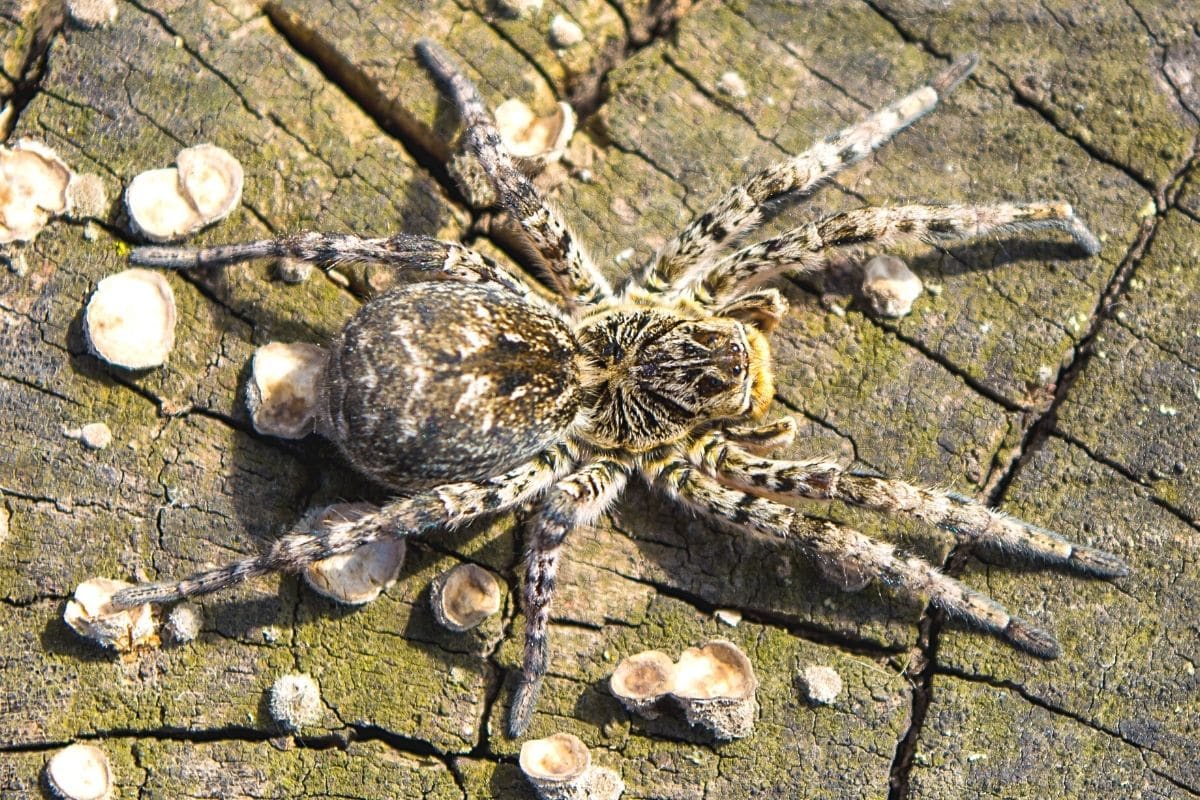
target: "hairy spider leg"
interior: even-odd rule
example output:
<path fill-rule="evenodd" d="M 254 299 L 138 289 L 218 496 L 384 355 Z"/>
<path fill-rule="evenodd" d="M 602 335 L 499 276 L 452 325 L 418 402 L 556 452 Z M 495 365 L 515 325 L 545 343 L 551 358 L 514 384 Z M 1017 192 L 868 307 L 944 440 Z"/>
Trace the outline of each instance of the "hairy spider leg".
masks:
<path fill-rule="evenodd" d="M 754 425 L 730 425 L 719 429 L 726 440 L 738 444 L 753 453 L 763 453 L 788 446 L 793 442 L 797 433 L 797 423 L 793 417 L 783 417 L 778 420 Z"/>
<path fill-rule="evenodd" d="M 530 180 L 515 166 L 500 137 L 489 109 L 476 88 L 465 76 L 445 50 L 431 40 L 421 39 L 415 45 L 416 52 L 439 86 L 456 106 L 465 129 L 463 143 L 466 150 L 477 159 L 492 184 L 500 204 L 516 218 L 549 268 L 551 278 L 569 305 L 593 305 L 613 294 L 606 280 L 594 266 L 557 211 L 543 200 Z"/>
<path fill-rule="evenodd" d="M 809 518 L 791 507 L 728 487 L 704 474 L 680 454 L 645 465 L 656 485 L 681 502 L 742 529 L 792 542 L 814 558 L 824 574 L 833 579 L 841 573 L 849 584 L 858 576 L 865 576 L 911 599 L 926 600 L 941 610 L 1028 653 L 1048 660 L 1060 655 L 1059 645 L 1051 634 L 1010 613 L 998 602 L 950 577 L 919 558 L 899 553 L 892 545 L 875 541 L 860 532 L 826 521 Z"/>
<path fill-rule="evenodd" d="M 522 278 L 491 259 L 460 244 L 404 233 L 382 238 L 365 238 L 353 234 L 310 232 L 302 232 L 272 239 L 197 249 L 149 246 L 136 248 L 130 253 L 130 262 L 137 265 L 169 269 L 184 269 L 220 267 L 260 258 L 290 258 L 313 263 L 327 272 L 342 264 L 363 262 L 376 263 L 398 274 L 425 273 L 433 277 L 475 283 L 495 283 L 545 310 L 558 310 L 543 300 Z"/>
<path fill-rule="evenodd" d="M 627 461 L 602 457 L 559 481 L 547 496 L 540 511 L 531 522 L 525 561 L 524 611 L 525 615 L 525 638 L 522 672 L 510 709 L 507 732 L 514 738 L 523 734 L 529 725 L 549 662 L 548 624 L 551 604 L 556 585 L 556 576 L 563 543 L 572 530 L 591 523 L 616 499 L 625 485 L 632 465 Z"/>
<path fill-rule="evenodd" d="M 746 289 L 783 271 L 812 272 L 827 268 L 833 253 L 841 249 L 872 244 L 890 245 L 911 242 L 942 244 L 983 236 L 1053 229 L 1068 232 L 1086 255 L 1094 255 L 1100 251 L 1100 243 L 1066 202 L 1034 202 L 1025 204 L 1002 203 L 991 205 L 916 205 L 893 207 L 868 207 L 832 215 L 738 250 L 694 275 L 692 283 L 680 292 L 708 305 L 727 302 Z"/>
<path fill-rule="evenodd" d="M 318 533 L 289 533 L 276 540 L 267 553 L 196 574 L 178 581 L 144 584 L 123 589 L 114 596 L 112 606 L 118 609 L 149 603 L 169 603 L 193 596 L 211 593 L 252 578 L 277 572 L 294 573 L 317 561 L 353 550 L 386 535 L 397 536 L 419 535 L 433 529 L 458 526 L 483 515 L 511 509 L 542 494 L 570 469 L 577 455 L 568 444 L 553 446 L 524 464 L 494 478 L 477 482 L 468 481 L 449 483 L 388 503 L 376 512 L 352 521 L 339 522 Z"/>
<path fill-rule="evenodd" d="M 887 514 L 903 514 L 949 531 L 957 540 L 1016 555 L 1033 562 L 1055 565 L 1096 577 L 1119 577 L 1128 574 L 1128 567 L 1114 554 L 1073 542 L 1053 532 L 987 507 L 961 494 L 917 486 L 904 481 L 845 471 L 833 462 L 788 461 L 757 456 L 732 443 L 718 431 L 701 438 L 689 449 L 689 459 L 711 476 L 752 494 L 840 501 Z"/>
<path fill-rule="evenodd" d="M 906 596 L 927 598 L 933 605 L 1034 655 L 1051 659 L 1059 653 L 1054 638 L 923 561 L 835 523 L 812 519 L 771 497 L 834 499 L 882 512 L 906 514 L 952 531 L 957 537 L 1106 578 L 1128 572 L 1117 556 L 1079 545 L 957 495 L 841 468 L 831 461 L 780 461 L 759 455 L 793 441 L 797 425 L 790 418 L 768 423 L 700 418 L 683 441 L 639 456 L 617 448 L 600 456 L 566 438 L 530 461 L 493 479 L 449 483 L 396 500 L 358 521 L 337 523 L 318 533 L 296 531 L 280 538 L 268 553 L 174 582 L 135 586 L 116 594 L 114 607 L 178 600 L 271 572 L 290 572 L 387 535 L 404 536 L 461 524 L 478 516 L 541 501 L 528 537 L 524 594 L 526 636 L 523 663 L 507 726 L 514 737 L 527 729 L 549 661 L 548 622 L 563 543 L 573 528 L 590 523 L 619 496 L 633 470 L 685 505 L 744 530 L 783 538 L 809 553 L 826 576 L 846 587 L 874 580 Z M 727 193 L 672 240 L 621 289 L 635 307 L 683 317 L 728 317 L 767 333 L 787 314 L 787 303 L 778 290 L 753 286 L 785 268 L 816 269 L 825 264 L 830 248 L 908 240 L 936 243 L 991 233 L 1056 227 L 1067 232 L 1090 254 L 1100 245 L 1065 203 L 871 208 L 835 215 L 717 259 L 715 255 L 760 225 L 776 200 L 803 200 L 844 167 L 859 161 L 929 111 L 976 67 L 974 57 L 957 60 L 932 82 L 792 158 L 761 171 Z M 486 172 L 502 207 L 516 217 L 549 269 L 563 308 L 539 296 L 523 277 L 462 246 L 408 234 L 370 239 L 347 234 L 304 233 L 238 245 L 191 250 L 145 247 L 133 251 L 133 263 L 176 269 L 224 265 L 266 256 L 291 256 L 329 268 L 350 260 L 381 263 L 393 274 L 416 272 L 438 279 L 499 285 L 565 321 L 569 310 L 610 300 L 614 295 L 553 208 L 546 204 L 506 151 L 480 94 L 441 47 L 422 39 L 415 52 L 456 107 L 464 123 L 464 147 Z"/>
<path fill-rule="evenodd" d="M 713 313 L 717 316 L 733 318 L 752 326 L 766 334 L 771 333 L 788 313 L 789 305 L 778 289 L 766 288 L 749 291 L 714 309 Z"/>
<path fill-rule="evenodd" d="M 935 108 L 939 101 L 973 71 L 978 61 L 977 57 L 969 56 L 957 60 L 929 84 L 905 96 L 793 157 L 770 166 L 728 191 L 663 247 L 634 278 L 630 288 L 637 287 L 651 293 L 668 292 L 690 283 L 690 271 L 701 267 L 718 251 L 757 228 L 766 218 L 765 203 L 785 196 L 792 204 L 808 197 L 841 170 L 860 161 L 917 120 Z"/>

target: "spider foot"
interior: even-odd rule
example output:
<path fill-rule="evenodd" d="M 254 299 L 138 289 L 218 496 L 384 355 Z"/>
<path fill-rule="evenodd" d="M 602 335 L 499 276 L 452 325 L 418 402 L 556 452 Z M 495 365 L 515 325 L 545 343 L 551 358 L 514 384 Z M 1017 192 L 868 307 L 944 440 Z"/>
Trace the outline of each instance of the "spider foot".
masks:
<path fill-rule="evenodd" d="M 1072 215 L 1068 220 L 1065 228 L 1086 256 L 1096 256 L 1101 250 L 1102 246 L 1100 241 L 1080 219 Z"/>
<path fill-rule="evenodd" d="M 507 735 L 511 738 L 518 738 L 526 732 L 530 724 L 542 683 L 541 677 L 530 679 L 522 676 L 516 690 L 510 707 L 507 725 Z"/>
<path fill-rule="evenodd" d="M 948 68 L 933 79 L 929 84 L 939 96 L 947 94 L 972 73 L 980 61 L 978 54 L 970 54 L 956 59 Z"/>
<path fill-rule="evenodd" d="M 1061 655 L 1061 647 L 1053 635 L 1017 617 L 1012 617 L 1001 634 L 1002 639 L 1017 648 L 1027 653 L 1046 660 L 1055 660 Z"/>
<path fill-rule="evenodd" d="M 1129 575 L 1129 566 L 1118 557 L 1105 551 L 1080 545 L 1074 545 L 1069 561 L 1072 566 L 1082 573 L 1104 578 L 1123 577 Z"/>

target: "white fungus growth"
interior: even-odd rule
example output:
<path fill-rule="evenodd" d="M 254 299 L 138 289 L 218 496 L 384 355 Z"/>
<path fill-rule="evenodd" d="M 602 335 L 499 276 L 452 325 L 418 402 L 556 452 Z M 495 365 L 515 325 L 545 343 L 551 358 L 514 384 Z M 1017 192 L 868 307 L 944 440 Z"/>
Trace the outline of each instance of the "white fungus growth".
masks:
<path fill-rule="evenodd" d="M 717 609 L 714 613 L 714 617 L 720 622 L 730 627 L 737 627 L 743 619 L 742 613 L 733 609 Z"/>
<path fill-rule="evenodd" d="M 114 611 L 109 603 L 116 592 L 132 585 L 125 582 L 104 578 L 94 578 L 80 584 L 75 590 L 73 598 L 67 602 L 63 617 L 66 624 L 83 637 L 119 651 L 129 651 L 138 646 L 152 642 L 155 636 L 155 626 L 150 606 L 145 604 L 129 609 Z"/>
<path fill-rule="evenodd" d="M 720 76 L 717 83 L 717 87 L 720 92 L 736 99 L 741 99 L 748 96 L 748 89 L 744 80 L 737 72 L 731 71 L 727 71 Z"/>
<path fill-rule="evenodd" d="M 340 603 L 351 605 L 363 605 L 376 599 L 397 581 L 404 560 L 406 549 L 404 540 L 397 537 L 383 537 L 350 552 L 337 555 L 310 564 L 303 573 L 305 582 L 319 594 Z M 299 529 L 316 533 L 326 531 L 335 523 L 352 522 L 377 511 L 377 507 L 367 502 L 333 504 L 308 513 Z"/>
<path fill-rule="evenodd" d="M 862 291 L 876 313 L 887 317 L 898 318 L 908 315 L 911 311 L 914 301 L 921 295 L 923 288 L 922 283 L 918 277 L 908 269 L 907 265 L 900 259 L 889 255 L 882 255 L 871 259 L 865 266 Z"/>
<path fill-rule="evenodd" d="M 97 422 L 88 424 L 78 428 L 63 429 L 62 433 L 65 437 L 77 440 L 90 449 L 105 449 L 112 443 L 112 432 L 104 422 Z"/>
<path fill-rule="evenodd" d="M 174 606 L 169 613 L 164 625 L 164 631 L 172 642 L 181 644 L 193 641 L 198 636 L 202 626 L 202 613 L 200 608 L 197 604 L 186 602 Z"/>
<path fill-rule="evenodd" d="M 675 664 L 667 654 L 654 650 L 639 653 L 622 660 L 610 678 L 609 687 L 612 694 L 629 710 L 652 720 L 660 715 L 659 701 L 673 691 L 675 683 Z"/>
<path fill-rule="evenodd" d="M 501 600 L 500 584 L 490 572 L 474 564 L 460 564 L 437 577 L 431 585 L 430 596 L 431 608 L 438 623 L 449 630 L 463 632 L 478 626 L 483 620 L 499 611 Z"/>
<path fill-rule="evenodd" d="M 545 117 L 536 117 L 532 109 L 521 100 L 512 98 L 499 105 L 494 111 L 497 129 L 507 149 L 513 156 L 552 162 L 559 161 L 575 129 L 576 118 L 573 110 L 569 104 L 562 102 L 558 103 L 555 112 Z"/>
<path fill-rule="evenodd" d="M 104 422 L 95 422 L 83 426 L 80 430 L 80 441 L 87 447 L 91 449 L 102 449 L 106 448 L 111 444 L 113 437 L 110 429 Z"/>
<path fill-rule="evenodd" d="M 557 48 L 569 48 L 582 42 L 585 37 L 580 26 L 560 13 L 554 17 L 550 24 L 550 41 Z"/>
<path fill-rule="evenodd" d="M 676 665 L 674 695 L 683 705 L 688 723 L 709 728 L 718 739 L 743 738 L 749 734 L 753 726 L 757 710 L 755 695 L 757 681 L 750 661 L 734 643 L 723 640 L 713 640 L 699 648 L 689 648 L 682 653 Z"/>
<path fill-rule="evenodd" d="M 246 390 L 246 400 L 252 423 L 259 433 L 289 439 L 299 439 L 311 433 L 314 427 L 319 383 L 326 359 L 325 351 L 321 347 L 306 343 L 271 342 L 257 349 L 252 359 L 251 375 Z"/>
<path fill-rule="evenodd" d="M 294 732 L 319 720 L 322 713 L 322 706 L 319 688 L 314 679 L 309 675 L 301 673 L 292 673 L 279 677 L 272 686 L 268 705 L 271 716 L 284 730 Z"/>
<path fill-rule="evenodd" d="M 713 640 L 698 648 L 687 648 L 674 664 L 667 655 L 658 651 L 647 651 L 625 658 L 610 677 L 609 689 L 628 710 L 649 719 L 659 716 L 663 709 L 662 697 L 673 697 L 683 709 L 689 724 L 705 726 L 720 739 L 728 740 L 747 736 L 752 729 L 757 711 L 755 695 L 757 683 L 750 661 L 736 645 L 726 640 Z"/>
<path fill-rule="evenodd" d="M 167 242 L 181 239 L 202 227 L 202 218 L 183 195 L 180 188 L 178 170 L 173 167 L 146 171 L 136 176 L 130 183 L 125 192 L 125 204 L 134 232 L 154 242 Z"/>
<path fill-rule="evenodd" d="M 624 792 L 625 784 L 620 774 L 610 768 L 593 766 L 586 776 L 583 797 L 587 800 L 617 800 Z"/>
<path fill-rule="evenodd" d="M 106 216 L 108 205 L 108 200 L 104 182 L 99 176 L 89 173 L 78 175 L 71 181 L 67 189 L 68 212 L 73 219 L 83 219 Z"/>
<path fill-rule="evenodd" d="M 541 783 L 566 783 L 577 779 L 583 775 L 591 763 L 590 752 L 584 743 L 574 735 L 565 733 L 557 733 L 546 738 L 526 741 L 520 751 L 519 762 L 521 770 L 533 780 L 536 786 Z"/>
<path fill-rule="evenodd" d="M 116 0 L 67 0 L 66 9 L 73 21 L 83 28 L 90 29 L 113 23 L 116 19 L 118 10 Z"/>
<path fill-rule="evenodd" d="M 535 15 L 542 10 L 544 4 L 544 0 L 497 0 L 498 6 L 505 11 L 514 16 L 531 16 Z"/>
<path fill-rule="evenodd" d="M 543 800 L 616 800 L 623 793 L 625 785 L 619 774 L 609 768 L 592 766 L 590 752 L 584 743 L 573 734 L 557 733 L 543 739 L 529 740 L 522 745 L 519 758 L 520 769 Z"/>
<path fill-rule="evenodd" d="M 284 257 L 279 259 L 275 262 L 274 275 L 280 280 L 288 284 L 299 284 L 308 280 L 314 269 L 312 263 L 293 258 Z"/>
<path fill-rule="evenodd" d="M 112 774 L 108 759 L 104 752 L 97 747 L 84 744 L 73 744 L 55 753 L 46 764 L 45 772 L 47 783 L 55 796 L 64 800 L 106 800 L 112 796 Z"/>
<path fill-rule="evenodd" d="M 221 220 L 228 216 L 240 202 L 244 179 L 243 169 L 238 161 L 227 151 L 214 145 L 206 143 L 181 150 L 176 159 L 180 184 L 185 195 L 206 224 Z"/>
<path fill-rule="evenodd" d="M 176 159 L 177 167 L 151 170 L 141 173 L 131 181 L 125 192 L 125 205 L 134 231 L 152 242 L 167 242 L 181 239 L 207 225 L 226 217 L 240 202 L 244 176 L 241 166 L 227 151 L 210 144 L 202 144 L 179 151 Z"/>
<path fill-rule="evenodd" d="M 101 280 L 88 302 L 84 317 L 85 340 L 90 351 L 108 363 L 129 369 L 145 369 L 162 365 L 174 346 L 176 315 L 174 296 L 169 284 L 161 273 L 144 269 L 129 269 Z"/>
<path fill-rule="evenodd" d="M 68 191 L 73 175 L 66 163 L 49 147 L 30 139 L 19 139 L 11 148 L 0 146 L 0 244 L 34 239 L 51 217 L 68 211 L 70 207 Z"/>
<path fill-rule="evenodd" d="M 811 665 L 802 672 L 801 679 L 808 699 L 815 704 L 829 705 L 839 696 L 843 688 L 843 682 L 838 672 L 831 667 Z"/>

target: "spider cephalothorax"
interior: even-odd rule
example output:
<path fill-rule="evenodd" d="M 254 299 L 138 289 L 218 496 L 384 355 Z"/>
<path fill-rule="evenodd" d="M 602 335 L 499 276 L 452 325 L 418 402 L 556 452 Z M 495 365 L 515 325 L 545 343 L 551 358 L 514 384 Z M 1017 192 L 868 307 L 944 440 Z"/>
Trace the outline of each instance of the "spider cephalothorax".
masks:
<path fill-rule="evenodd" d="M 175 582 L 137 586 L 117 593 L 115 606 L 172 601 L 273 571 L 293 571 L 384 536 L 418 535 L 531 503 L 523 592 L 526 633 L 525 658 L 508 725 L 513 736 L 526 730 L 548 662 L 548 619 L 561 547 L 572 529 L 595 519 L 615 500 L 633 473 L 680 503 L 734 527 L 778 538 L 810 555 L 824 574 L 848 587 L 873 579 L 906 596 L 925 598 L 949 614 L 1041 658 L 1059 654 L 1055 638 L 918 558 L 779 501 L 794 498 L 835 499 L 872 510 L 909 515 L 945 529 L 964 542 L 1105 578 L 1126 574 L 1122 560 L 953 494 L 860 472 L 848 472 L 831 460 L 789 461 L 760 455 L 793 439 L 793 420 L 760 423 L 773 393 L 767 336 L 787 309 L 777 290 L 755 287 L 779 271 L 820 271 L 839 250 L 867 243 L 928 242 L 1050 228 L 1068 232 L 1088 255 L 1100 245 L 1065 202 L 871 208 L 837 214 L 724 254 L 762 222 L 771 201 L 804 199 L 839 170 L 861 159 L 935 106 L 975 66 L 972 58 L 956 62 L 929 84 L 780 164 L 769 167 L 723 195 L 615 292 L 504 150 L 481 97 L 438 46 L 423 40 L 416 51 L 457 107 L 465 125 L 464 147 L 486 172 L 501 206 L 517 219 L 540 255 L 559 299 L 549 302 L 520 275 L 459 244 L 404 234 L 382 239 L 315 233 L 195 251 L 142 247 L 131 259 L 159 267 L 216 266 L 264 256 L 291 256 L 329 267 L 344 261 L 369 261 L 412 279 L 368 302 L 333 340 L 323 380 L 320 429 L 360 471 L 404 492 L 376 512 L 314 532 L 293 532 L 278 539 L 267 553 Z"/>
<path fill-rule="evenodd" d="M 702 423 L 717 419 L 753 418 L 761 415 L 771 395 L 769 356 L 764 338 L 751 328 L 733 320 L 717 318 L 695 319 L 661 310 L 619 307 L 584 319 L 577 332 L 582 354 L 585 405 L 590 419 L 580 435 L 595 446 L 641 452 L 679 439 Z"/>

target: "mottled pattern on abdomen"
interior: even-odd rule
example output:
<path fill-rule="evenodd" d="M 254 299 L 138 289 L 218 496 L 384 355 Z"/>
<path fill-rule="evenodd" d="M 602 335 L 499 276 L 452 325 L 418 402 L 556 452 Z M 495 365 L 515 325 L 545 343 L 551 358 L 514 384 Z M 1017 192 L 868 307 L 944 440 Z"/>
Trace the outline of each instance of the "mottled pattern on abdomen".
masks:
<path fill-rule="evenodd" d="M 580 405 L 574 338 L 564 323 L 498 287 L 431 281 L 400 287 L 368 302 L 333 340 L 323 388 L 321 430 L 360 471 L 397 488 L 414 488 L 452 481 L 487 479 L 527 461 L 553 442 L 562 440 Z"/>

